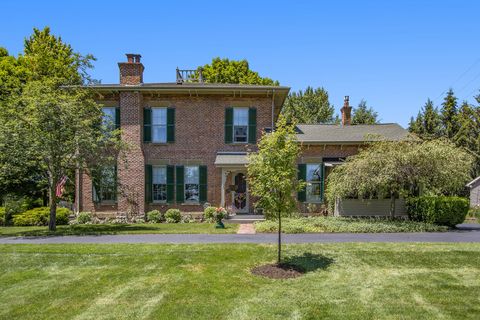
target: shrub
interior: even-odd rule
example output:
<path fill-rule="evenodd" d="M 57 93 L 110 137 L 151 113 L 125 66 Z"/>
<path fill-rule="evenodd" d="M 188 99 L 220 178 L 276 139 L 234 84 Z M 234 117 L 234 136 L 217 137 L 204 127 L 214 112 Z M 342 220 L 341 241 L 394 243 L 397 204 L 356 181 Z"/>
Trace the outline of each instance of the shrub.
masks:
<path fill-rule="evenodd" d="M 0 225 L 4 225 L 5 223 L 5 207 L 0 207 Z"/>
<path fill-rule="evenodd" d="M 480 219 L 480 206 L 476 206 L 472 208 L 469 211 L 468 215 L 473 218 Z"/>
<path fill-rule="evenodd" d="M 158 210 L 154 210 L 147 212 L 146 217 L 148 222 L 155 223 L 159 223 L 165 221 L 165 218 L 163 214 Z"/>
<path fill-rule="evenodd" d="M 191 214 L 184 214 L 186 215 L 182 215 L 181 220 L 182 223 L 192 223 L 196 222 L 194 218 Z"/>
<path fill-rule="evenodd" d="M 50 213 L 49 207 L 40 207 L 23 212 L 25 213 L 18 214 L 13 217 L 13 221 L 15 226 L 44 226 L 48 225 Z M 67 225 L 69 221 L 69 216 L 72 212 L 66 208 L 57 208 L 56 215 L 56 225 Z"/>
<path fill-rule="evenodd" d="M 138 219 L 137 220 L 136 218 L 135 223 L 140 224 L 144 224 L 145 222 L 145 220 L 141 218 Z"/>
<path fill-rule="evenodd" d="M 84 224 L 88 223 L 92 221 L 92 214 L 89 212 L 80 212 L 77 217 L 77 220 L 79 224 Z"/>
<path fill-rule="evenodd" d="M 181 214 L 180 210 L 176 209 L 168 209 L 165 214 L 166 222 L 169 223 L 177 223 L 181 221 Z"/>
<path fill-rule="evenodd" d="M 204 209 L 204 218 L 205 220 L 210 222 L 214 221 L 214 216 L 216 209 L 215 207 L 210 206 Z"/>
<path fill-rule="evenodd" d="M 436 197 L 432 196 L 420 196 L 422 197 L 411 198 L 407 200 L 407 211 L 410 219 L 414 221 L 418 221 L 453 227 L 457 224 L 461 223 L 464 221 L 469 209 L 469 203 L 467 199 L 459 197 L 452 197 L 440 196 Z"/>

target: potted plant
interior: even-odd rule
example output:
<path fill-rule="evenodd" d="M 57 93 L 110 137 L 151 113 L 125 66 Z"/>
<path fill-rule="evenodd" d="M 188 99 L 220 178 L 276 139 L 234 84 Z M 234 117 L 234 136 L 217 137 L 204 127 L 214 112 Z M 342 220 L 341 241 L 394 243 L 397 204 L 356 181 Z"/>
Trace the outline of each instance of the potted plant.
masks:
<path fill-rule="evenodd" d="M 225 208 L 221 207 L 217 207 L 215 210 L 213 217 L 215 219 L 216 223 L 215 228 L 225 228 L 224 223 L 221 221 L 227 216 L 227 212 Z"/>

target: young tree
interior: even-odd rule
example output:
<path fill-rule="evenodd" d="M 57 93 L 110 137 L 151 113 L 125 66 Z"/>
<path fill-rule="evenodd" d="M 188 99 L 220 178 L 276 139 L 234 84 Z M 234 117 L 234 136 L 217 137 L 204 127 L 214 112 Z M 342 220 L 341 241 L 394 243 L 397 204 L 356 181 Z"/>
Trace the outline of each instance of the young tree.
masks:
<path fill-rule="evenodd" d="M 356 155 L 348 158 L 344 165 L 336 167 L 328 177 L 326 195 L 330 205 L 334 204 L 336 198 L 351 196 L 368 197 L 372 195 L 389 195 L 392 200 L 392 215 L 394 211 L 394 199 L 400 195 L 404 196 L 417 195 L 421 189 L 424 194 L 455 194 L 463 189 L 464 185 L 470 178 L 470 173 L 473 157 L 462 148 L 457 147 L 447 140 L 407 140 L 395 142 L 382 141 L 374 143 Z"/>
<path fill-rule="evenodd" d="M 303 182 L 297 180 L 297 173 L 296 164 L 300 151 L 300 147 L 297 141 L 295 132 L 294 125 L 288 124 L 284 117 L 280 116 L 275 131 L 271 133 L 263 135 L 258 145 L 258 152 L 249 154 L 248 175 L 249 189 L 253 197 L 258 197 L 257 206 L 262 208 L 267 219 L 278 219 L 279 226 L 278 231 L 278 256 L 277 263 L 280 264 L 281 260 L 281 217 L 290 215 L 295 210 L 296 204 L 295 193 L 303 187 Z"/>
<path fill-rule="evenodd" d="M 318 88 L 314 89 L 309 86 L 304 91 L 300 90 L 297 92 L 292 92 L 285 101 L 282 111 L 288 122 L 293 122 L 305 124 L 328 123 L 334 122 L 334 108 L 330 103 L 328 93 L 324 88 Z"/>
<path fill-rule="evenodd" d="M 440 117 L 442 125 L 443 131 L 443 135 L 447 137 L 448 139 L 452 139 L 456 134 L 458 130 L 457 115 L 458 112 L 457 107 L 457 100 L 452 89 L 448 90 L 447 95 L 444 99 L 440 113 Z"/>
<path fill-rule="evenodd" d="M 361 101 L 356 108 L 353 109 L 352 124 L 356 125 L 357 124 L 377 124 L 378 122 L 377 117 L 378 119 L 378 113 L 374 111 L 371 107 L 367 107 L 367 105 L 366 101 L 362 99 Z"/>
<path fill-rule="evenodd" d="M 212 83 L 246 84 L 267 85 L 279 86 L 279 82 L 266 77 L 261 77 L 257 72 L 250 70 L 248 61 L 244 59 L 239 61 L 234 60 L 230 60 L 227 58 L 222 59 L 219 57 L 213 58 L 211 64 L 207 64 L 202 67 L 202 75 L 205 82 Z"/>

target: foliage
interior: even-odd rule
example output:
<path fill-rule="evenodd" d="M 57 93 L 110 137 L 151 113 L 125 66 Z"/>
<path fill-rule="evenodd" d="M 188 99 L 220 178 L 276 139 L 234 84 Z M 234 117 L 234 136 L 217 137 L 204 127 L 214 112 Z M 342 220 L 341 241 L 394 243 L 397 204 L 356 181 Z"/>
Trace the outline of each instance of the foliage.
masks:
<path fill-rule="evenodd" d="M 167 223 L 179 223 L 181 220 L 181 211 L 177 209 L 168 209 L 165 214 L 165 218 Z"/>
<path fill-rule="evenodd" d="M 472 157 L 463 149 L 455 147 L 451 142 L 440 140 L 422 141 L 408 140 L 394 142 L 388 141 L 374 142 L 354 156 L 348 158 L 344 165 L 335 167 L 327 179 L 326 195 L 331 207 L 337 197 L 367 197 L 392 195 L 396 196 L 400 195 L 405 196 L 417 195 L 421 192 L 434 195 L 441 194 L 454 195 L 464 188 L 465 183 L 469 180 Z"/>
<path fill-rule="evenodd" d="M 5 225 L 5 220 L 6 212 L 5 207 L 0 207 L 0 225 Z"/>
<path fill-rule="evenodd" d="M 207 64 L 202 67 L 202 74 L 205 82 L 212 83 L 246 84 L 263 85 L 271 85 L 278 86 L 279 82 L 266 77 L 262 77 L 256 72 L 251 70 L 247 60 L 242 60 L 238 61 L 234 60 L 230 60 L 226 58 L 222 59 L 219 57 L 213 58 L 211 64 Z"/>
<path fill-rule="evenodd" d="M 464 221 L 469 209 L 469 202 L 467 199 L 458 197 L 447 197 L 443 196 L 439 197 L 433 196 L 420 196 L 422 197 L 409 198 L 407 201 L 407 209 L 410 220 L 423 222 L 452 227 Z"/>
<path fill-rule="evenodd" d="M 263 135 L 258 144 L 258 153 L 249 153 L 248 176 L 249 187 L 251 195 L 258 198 L 256 205 L 263 209 L 266 219 L 274 219 L 278 216 L 285 216 L 294 211 L 296 205 L 295 192 L 299 190 L 303 187 L 303 183 L 297 181 L 297 175 L 296 162 L 300 152 L 300 147 L 297 141 L 293 124 L 287 124 L 285 117 L 280 116 L 278 121 L 276 130 L 271 133 Z"/>
<path fill-rule="evenodd" d="M 50 211 L 49 207 L 40 207 L 23 212 L 25 213 L 18 214 L 13 217 L 13 222 L 15 226 L 45 226 L 49 225 Z M 57 225 L 67 225 L 69 220 L 69 215 L 73 213 L 67 208 L 58 208 L 56 216 L 55 215 Z"/>
<path fill-rule="evenodd" d="M 204 208 L 204 218 L 205 220 L 210 222 L 214 221 L 214 216 L 216 208 L 212 206 L 211 206 Z"/>
<path fill-rule="evenodd" d="M 458 131 L 458 113 L 457 100 L 452 89 L 449 89 L 443 103 L 442 102 L 442 107 L 440 111 L 440 117 L 443 131 L 443 135 L 450 139 L 454 137 Z"/>
<path fill-rule="evenodd" d="M 356 108 L 353 109 L 352 123 L 353 125 L 364 124 L 368 125 L 377 124 L 378 122 L 377 117 L 378 119 L 378 114 L 374 109 L 370 107 L 371 108 L 368 107 L 366 101 L 362 99 L 361 101 Z"/>
<path fill-rule="evenodd" d="M 158 210 L 152 210 L 148 212 L 147 211 L 146 217 L 148 222 L 153 223 L 159 223 L 165 221 L 165 217 L 163 213 Z"/>
<path fill-rule="evenodd" d="M 305 124 L 328 123 L 334 122 L 334 108 L 330 103 L 328 93 L 325 88 L 317 88 L 315 89 L 309 86 L 304 91 L 300 90 L 297 92 L 290 93 L 284 104 L 282 111 L 288 122 L 293 122 Z"/>
<path fill-rule="evenodd" d="M 227 217 L 227 212 L 225 208 L 221 207 L 217 207 L 214 212 L 213 215 L 213 219 L 218 223 L 220 223 L 223 219 Z"/>
<path fill-rule="evenodd" d="M 474 207 L 469 209 L 468 214 L 469 217 L 473 218 L 480 219 L 480 206 L 476 206 Z M 1 207 L 0 209 L 1 211 Z"/>
<path fill-rule="evenodd" d="M 76 219 L 79 224 L 84 224 L 88 223 L 92 221 L 92 216 L 91 212 L 80 212 L 77 217 L 77 219 Z"/>
<path fill-rule="evenodd" d="M 341 233 L 345 232 L 350 233 L 383 233 L 406 232 L 428 232 L 447 231 L 446 227 L 437 226 L 433 224 L 402 220 L 394 220 L 383 218 L 358 218 L 336 217 L 307 217 L 305 218 L 292 218 L 284 219 L 282 223 L 282 230 L 286 233 L 315 233 L 326 232 Z M 257 232 L 266 233 L 270 233 L 277 232 L 278 226 L 275 222 L 267 220 L 263 221 L 255 222 L 255 228 Z"/>
<path fill-rule="evenodd" d="M 101 163 L 103 159 L 112 161 L 120 145 L 117 132 L 106 136 L 101 124 L 102 113 L 100 106 L 93 101 L 91 93 L 78 86 L 90 82 L 87 71 L 91 66 L 92 56 L 77 53 L 59 37 L 52 35 L 49 29 L 40 30 L 34 29 L 34 34 L 25 41 L 24 54 L 20 59 L 22 64 L 27 70 L 28 77 L 21 88 L 21 93 L 2 102 L 0 110 L 0 120 L 3 124 L 0 128 L 0 177 L 12 171 L 17 171 L 21 168 L 35 168 L 36 180 L 47 181 L 52 219 L 50 229 L 55 230 L 55 213 L 58 200 L 55 194 L 55 188 L 59 180 L 65 175 L 71 174 L 76 168 L 88 166 L 94 162 Z M 18 172 L 23 175 L 31 172 Z M 104 152 L 108 149 L 113 152 Z"/>

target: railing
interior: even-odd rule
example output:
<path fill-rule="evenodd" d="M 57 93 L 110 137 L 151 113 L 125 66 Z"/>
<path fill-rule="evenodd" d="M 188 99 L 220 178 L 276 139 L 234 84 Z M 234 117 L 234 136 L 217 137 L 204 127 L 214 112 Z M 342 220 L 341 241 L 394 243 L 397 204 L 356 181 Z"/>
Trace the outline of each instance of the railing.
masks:
<path fill-rule="evenodd" d="M 202 73 L 202 68 L 200 68 L 196 70 L 182 70 L 177 67 L 176 72 L 176 80 L 177 84 L 181 84 L 185 82 L 194 82 L 203 83 L 204 81 Z"/>

